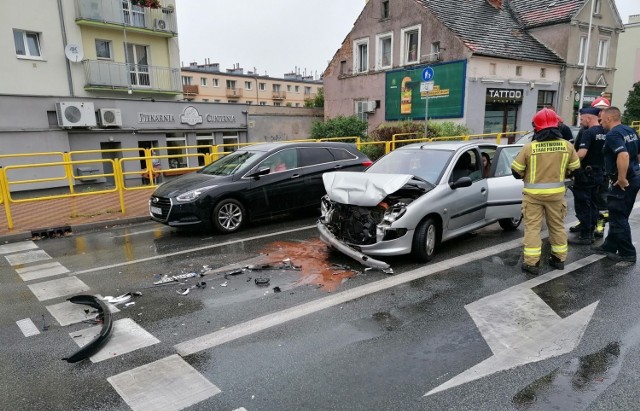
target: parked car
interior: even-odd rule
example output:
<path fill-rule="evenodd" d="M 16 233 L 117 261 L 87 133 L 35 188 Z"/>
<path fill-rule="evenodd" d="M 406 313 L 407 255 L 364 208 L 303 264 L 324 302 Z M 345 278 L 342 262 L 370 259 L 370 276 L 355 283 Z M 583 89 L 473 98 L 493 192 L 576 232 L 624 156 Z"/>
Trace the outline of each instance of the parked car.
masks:
<path fill-rule="evenodd" d="M 323 177 L 327 194 L 322 201 L 321 216 L 317 224 L 321 239 L 327 244 L 367 266 L 385 269 L 389 267 L 386 262 L 371 258 L 409 254 L 424 262 L 430 261 L 440 243 L 496 222 L 505 230 L 514 230 L 520 225 L 523 181 L 513 178 L 510 165 L 523 145 L 500 145 L 478 142 L 440 142 L 436 143 L 416 143 L 399 148 L 378 160 L 363 173 L 326 173 Z M 484 152 L 491 161 L 485 176 L 482 172 L 481 159 Z"/>
<path fill-rule="evenodd" d="M 515 144 L 525 144 L 531 142 L 533 137 L 534 133 L 532 130 L 516 139 Z M 573 137 L 572 142 L 574 141 L 577 136 L 580 129 L 580 127 L 576 126 L 568 126 L 571 130 Z"/>
<path fill-rule="evenodd" d="M 322 177 L 323 172 L 339 170 L 348 171 L 362 171 L 372 162 L 351 144 L 335 142 L 298 142 L 258 144 L 246 147 L 224 156 L 199 170 L 182 176 L 159 186 L 150 197 L 149 206 L 151 219 L 173 227 L 196 226 L 210 227 L 221 233 L 231 233 L 240 229 L 245 222 L 289 213 L 304 208 L 318 207 L 325 193 Z"/>

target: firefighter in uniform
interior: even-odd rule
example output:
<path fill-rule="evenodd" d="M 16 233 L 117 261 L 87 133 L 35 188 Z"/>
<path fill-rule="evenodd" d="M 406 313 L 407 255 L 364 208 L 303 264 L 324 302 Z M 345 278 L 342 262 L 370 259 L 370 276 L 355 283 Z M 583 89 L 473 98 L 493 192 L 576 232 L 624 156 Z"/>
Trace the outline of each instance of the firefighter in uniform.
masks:
<path fill-rule="evenodd" d="M 621 124 L 621 114 L 619 108 L 611 107 L 601 111 L 601 124 L 607 132 L 603 151 L 605 171 L 611 183 L 607 197 L 607 206 L 609 213 L 609 229 L 608 234 L 603 244 L 597 247 L 592 247 L 593 251 L 605 255 L 610 259 L 617 261 L 636 262 L 636 250 L 632 242 L 630 227 L 628 220 L 634 205 L 637 194 L 640 189 L 640 141 L 636 132 L 631 128 Z"/>
<path fill-rule="evenodd" d="M 542 242 L 540 234 L 543 219 L 545 219 L 549 232 L 549 240 L 551 245 L 550 266 L 563 270 L 568 248 L 564 222 L 567 211 L 564 182 L 567 172 L 580 168 L 580 161 L 572 144 L 563 139 L 558 127 L 560 119 L 553 110 L 543 108 L 533 118 L 533 125 L 535 133 L 533 141 L 525 145 L 516 157 L 511 166 L 514 177 L 524 179 L 522 210 L 525 224 L 524 243 L 524 261 L 522 265 L 523 270 L 532 274 L 539 274 Z"/>
<path fill-rule="evenodd" d="M 589 245 L 594 242 L 594 234 L 599 216 L 598 200 L 600 187 L 604 179 L 604 161 L 602 151 L 604 143 L 605 132 L 598 122 L 598 116 L 600 109 L 593 107 L 580 108 L 580 120 L 581 126 L 585 127 L 576 143 L 577 154 L 581 161 L 581 167 L 573 173 L 573 190 L 575 211 L 579 221 L 579 234 L 575 237 L 569 239 L 569 244 Z"/>

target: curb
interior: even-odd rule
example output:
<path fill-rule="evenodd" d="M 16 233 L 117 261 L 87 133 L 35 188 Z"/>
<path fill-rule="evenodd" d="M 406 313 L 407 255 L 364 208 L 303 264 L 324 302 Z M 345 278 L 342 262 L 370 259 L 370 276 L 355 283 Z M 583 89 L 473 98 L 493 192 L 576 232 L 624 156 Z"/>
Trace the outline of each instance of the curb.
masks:
<path fill-rule="evenodd" d="M 78 224 L 69 226 L 73 234 L 95 230 L 99 228 L 112 227 L 121 225 L 134 224 L 150 221 L 152 221 L 149 216 L 140 216 L 136 217 L 131 217 L 119 219 L 98 221 L 94 222 Z M 38 228 L 31 230 L 7 234 L 0 234 L 0 244 L 31 240 L 32 238 L 32 232 L 37 231 L 46 231 L 55 226 L 51 226 L 44 228 Z"/>

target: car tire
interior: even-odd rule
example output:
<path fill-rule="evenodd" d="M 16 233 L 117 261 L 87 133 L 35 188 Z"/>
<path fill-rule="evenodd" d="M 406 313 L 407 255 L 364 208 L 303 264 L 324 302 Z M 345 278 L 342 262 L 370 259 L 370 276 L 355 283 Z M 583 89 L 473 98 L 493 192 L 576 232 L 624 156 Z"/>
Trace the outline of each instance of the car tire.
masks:
<path fill-rule="evenodd" d="M 514 231 L 518 228 L 522 221 L 523 217 L 522 215 L 518 218 L 512 218 L 502 219 L 498 221 L 502 229 L 506 231 Z"/>
<path fill-rule="evenodd" d="M 213 228 L 218 232 L 225 234 L 233 233 L 239 230 L 243 224 L 246 216 L 245 210 L 242 204 L 238 201 L 234 199 L 225 199 L 216 204 L 213 210 L 211 218 Z"/>
<path fill-rule="evenodd" d="M 428 262 L 433 259 L 438 241 L 439 236 L 438 227 L 432 218 L 428 218 L 420 223 L 417 228 L 413 239 L 412 252 L 415 258 L 422 262 Z"/>

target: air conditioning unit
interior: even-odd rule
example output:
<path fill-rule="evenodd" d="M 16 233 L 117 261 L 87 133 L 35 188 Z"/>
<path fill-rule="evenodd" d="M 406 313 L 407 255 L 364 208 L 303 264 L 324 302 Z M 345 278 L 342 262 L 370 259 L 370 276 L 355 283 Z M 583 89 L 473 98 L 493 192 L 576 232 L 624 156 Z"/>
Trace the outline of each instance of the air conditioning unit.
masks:
<path fill-rule="evenodd" d="M 367 101 L 363 102 L 363 111 L 368 113 L 372 113 L 375 112 L 376 108 L 376 101 Z"/>
<path fill-rule="evenodd" d="M 94 105 L 92 102 L 61 102 L 56 104 L 56 109 L 58 121 L 58 125 L 61 127 L 94 127 L 97 125 Z"/>
<path fill-rule="evenodd" d="M 101 127 L 122 127 L 122 120 L 121 113 L 120 109 L 114 108 L 102 108 L 98 110 L 100 123 Z"/>
<path fill-rule="evenodd" d="M 154 28 L 160 30 L 165 30 L 167 26 L 166 21 L 162 19 L 155 19 L 154 22 Z"/>

